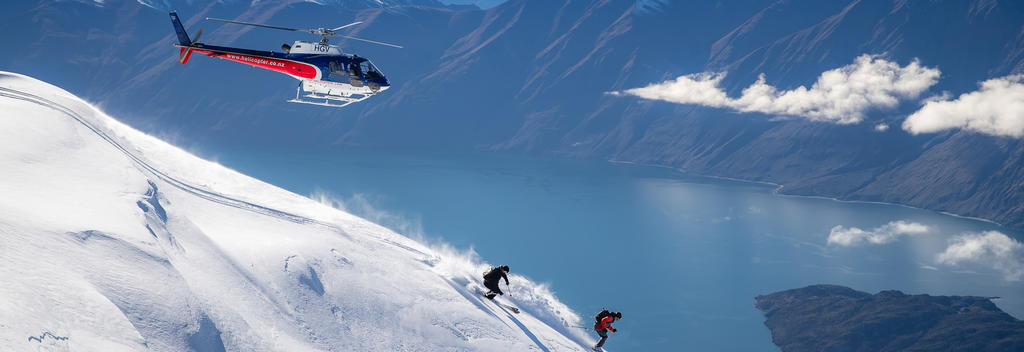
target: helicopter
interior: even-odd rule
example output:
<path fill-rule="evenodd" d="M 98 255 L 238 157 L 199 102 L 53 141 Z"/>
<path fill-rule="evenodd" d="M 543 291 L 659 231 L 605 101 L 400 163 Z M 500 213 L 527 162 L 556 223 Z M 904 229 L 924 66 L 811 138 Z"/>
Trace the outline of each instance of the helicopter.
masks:
<path fill-rule="evenodd" d="M 179 62 L 186 65 L 193 52 L 241 63 L 260 68 L 283 73 L 299 80 L 295 98 L 288 102 L 334 107 L 343 107 L 353 103 L 362 101 L 389 88 L 390 84 L 384 74 L 366 58 L 342 52 L 339 46 L 329 44 L 328 37 L 340 37 L 397 48 L 403 48 L 398 45 L 338 34 L 339 30 L 362 23 L 355 22 L 331 29 L 322 28 L 310 29 L 299 29 L 236 21 L 206 17 L 207 20 L 291 31 L 307 32 L 322 37 L 319 42 L 295 41 L 292 45 L 282 44 L 283 52 L 265 51 L 209 45 L 199 42 L 199 38 L 202 34 L 202 28 L 191 40 L 180 21 L 176 11 L 171 11 L 170 17 L 178 38 Z"/>

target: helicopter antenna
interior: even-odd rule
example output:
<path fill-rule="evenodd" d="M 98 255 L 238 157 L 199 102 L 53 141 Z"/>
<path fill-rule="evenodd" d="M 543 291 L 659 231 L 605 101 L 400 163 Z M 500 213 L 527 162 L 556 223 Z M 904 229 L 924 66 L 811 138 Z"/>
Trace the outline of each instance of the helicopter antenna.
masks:
<path fill-rule="evenodd" d="M 321 43 L 326 44 L 329 36 L 346 38 L 381 45 L 399 48 L 404 48 L 398 45 L 349 36 L 338 34 L 336 31 L 355 25 L 363 23 L 360 21 L 355 22 L 331 29 L 324 28 L 306 29 L 301 29 L 284 27 L 261 24 L 206 17 L 208 18 L 205 19 L 235 24 L 247 25 L 281 30 L 305 32 L 321 36 Z"/>

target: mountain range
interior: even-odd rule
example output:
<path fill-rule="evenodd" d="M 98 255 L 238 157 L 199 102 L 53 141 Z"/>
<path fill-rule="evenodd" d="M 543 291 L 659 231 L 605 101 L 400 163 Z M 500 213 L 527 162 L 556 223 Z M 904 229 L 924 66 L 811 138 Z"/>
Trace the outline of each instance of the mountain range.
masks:
<path fill-rule="evenodd" d="M 1 29 L 20 34 L 0 39 L 5 48 L 21 54 L 0 57 L 0 66 L 53 82 L 99 105 L 134 126 L 183 145 L 258 144 L 291 148 L 400 148 L 497 151 L 612 160 L 673 167 L 687 172 L 780 184 L 782 193 L 896 203 L 990 220 L 1013 227 L 1024 227 L 1024 145 L 1019 137 L 989 134 L 966 128 L 914 133 L 899 127 L 924 104 L 977 91 L 981 82 L 1024 73 L 1024 5 L 1011 1 L 893 1 L 727 0 L 710 2 L 607 0 L 581 1 L 511 0 L 489 8 L 429 1 L 374 2 L 354 1 L 322 2 L 148 2 L 113 0 L 101 2 L 49 2 L 6 4 Z M 348 51 L 370 58 L 394 83 L 390 91 L 339 111 L 284 103 L 294 92 L 294 79 L 198 56 L 187 65 L 178 64 L 166 10 L 176 8 L 191 32 L 204 27 L 204 42 L 258 49 L 273 49 L 302 35 L 202 21 L 207 16 L 293 27 L 325 27 L 363 21 L 348 34 L 405 45 L 400 50 L 347 41 L 338 42 Z M 850 67 L 862 56 L 902 68 L 916 65 L 938 73 L 924 88 L 874 106 L 840 123 L 773 111 L 662 101 L 617 93 L 702 73 L 719 75 L 715 85 L 730 97 L 737 97 L 759 81 L 781 92 L 813 90 L 825 73 Z"/>

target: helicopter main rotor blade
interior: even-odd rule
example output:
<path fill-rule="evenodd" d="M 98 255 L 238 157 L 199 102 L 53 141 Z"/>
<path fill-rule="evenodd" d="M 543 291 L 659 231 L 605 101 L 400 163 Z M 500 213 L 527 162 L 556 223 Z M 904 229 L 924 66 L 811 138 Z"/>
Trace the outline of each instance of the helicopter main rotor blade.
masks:
<path fill-rule="evenodd" d="M 336 34 L 333 36 L 336 36 L 355 40 L 367 42 L 381 45 L 393 47 L 398 48 L 402 48 L 404 47 L 398 45 L 382 42 L 376 41 L 360 38 L 355 37 Z"/>
<path fill-rule="evenodd" d="M 366 42 L 398 48 L 404 48 L 401 46 L 383 42 L 376 41 L 355 37 L 336 34 L 335 31 L 349 27 L 357 24 L 361 24 L 361 21 L 354 22 L 349 24 L 332 29 L 325 29 L 321 28 L 315 29 L 300 29 L 276 26 L 262 24 L 252 23 L 207 17 L 206 19 L 209 20 L 224 22 L 229 23 L 253 26 L 290 31 L 306 32 L 323 36 L 335 36 Z"/>
<path fill-rule="evenodd" d="M 363 23 L 361 22 L 363 21 L 358 21 L 345 25 L 335 28 L 329 30 L 332 32 L 336 31 L 355 25 Z"/>
<path fill-rule="evenodd" d="M 299 29 L 283 27 L 252 23 L 237 21 L 207 17 L 206 19 L 209 20 L 217 21 L 236 24 L 255 26 L 274 29 L 293 31 L 307 32 L 311 32 L 311 30 L 303 29 Z"/>

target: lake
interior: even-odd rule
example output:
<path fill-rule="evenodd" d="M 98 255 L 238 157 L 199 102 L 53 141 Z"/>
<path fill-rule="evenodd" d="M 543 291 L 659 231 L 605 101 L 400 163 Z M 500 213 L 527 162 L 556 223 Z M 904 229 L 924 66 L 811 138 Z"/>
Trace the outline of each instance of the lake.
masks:
<path fill-rule="evenodd" d="M 997 305 L 1019 319 L 1024 315 L 1024 285 L 1012 272 L 1024 258 L 1009 258 L 1009 266 L 982 261 L 948 263 L 938 258 L 959 234 L 996 230 L 1020 241 L 1023 234 L 994 224 L 895 205 L 842 202 L 826 199 L 775 195 L 775 186 L 687 175 L 670 169 L 595 161 L 566 160 L 487 153 L 450 154 L 435 152 L 383 151 L 301 151 L 240 149 L 217 147 L 200 153 L 229 167 L 300 194 L 324 193 L 342 200 L 350 211 L 427 242 L 444 242 L 463 250 L 472 248 L 488 263 L 510 265 L 512 272 L 549 285 L 561 300 L 587 320 L 603 307 L 624 313 L 605 347 L 620 351 L 776 351 L 761 312 L 754 308 L 754 296 L 821 283 L 837 284 L 872 293 L 892 288 L 913 294 L 998 296 Z M 828 243 L 830 231 L 837 226 L 871 231 L 897 220 L 928 226 L 926 233 L 897 237 L 889 243 L 846 246 Z"/>

